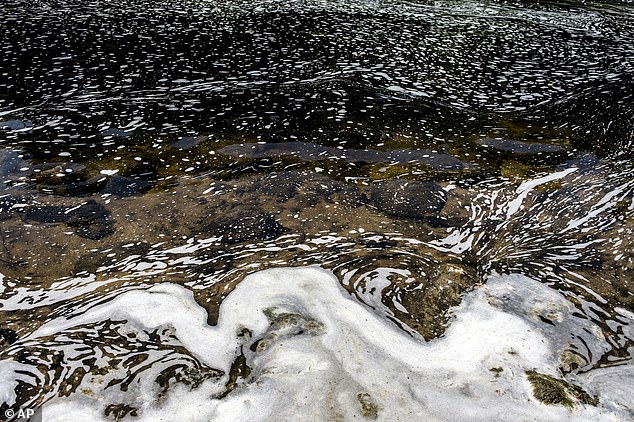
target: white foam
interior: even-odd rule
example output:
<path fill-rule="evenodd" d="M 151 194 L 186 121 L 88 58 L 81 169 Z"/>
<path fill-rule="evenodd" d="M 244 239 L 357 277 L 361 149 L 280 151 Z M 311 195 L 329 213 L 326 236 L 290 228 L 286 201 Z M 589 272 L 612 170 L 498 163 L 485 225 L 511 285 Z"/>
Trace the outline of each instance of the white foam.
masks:
<path fill-rule="evenodd" d="M 117 169 L 113 170 L 105 169 L 100 171 L 100 174 L 111 176 L 114 175 L 120 171 Z"/>
<path fill-rule="evenodd" d="M 518 195 L 515 199 L 508 203 L 507 214 L 507 219 L 520 210 L 522 204 L 524 200 L 533 189 L 539 186 L 562 178 L 578 170 L 575 166 L 562 171 L 549 174 L 540 178 L 529 180 L 524 182 L 517 188 L 516 193 Z"/>
<path fill-rule="evenodd" d="M 607 193 L 597 203 L 593 205 L 591 210 L 582 217 L 569 221 L 566 227 L 562 230 L 562 233 L 579 228 L 598 216 L 603 214 L 607 210 L 615 206 L 618 201 L 623 199 L 624 192 L 627 192 L 631 182 L 627 182 Z"/>
<path fill-rule="evenodd" d="M 85 277 L 73 277 L 65 279 L 53 283 L 48 288 L 34 289 L 23 287 L 14 288 L 11 292 L 11 296 L 2 301 L 2 310 L 7 311 L 29 309 L 43 306 L 47 306 L 66 301 L 93 291 L 98 288 L 120 280 L 112 278 L 104 280 L 97 280 L 95 274 L 91 274 Z"/>
<path fill-rule="evenodd" d="M 315 267 L 297 269 L 272 269 L 248 276 L 222 303 L 217 327 L 207 326 L 205 311 L 195 303 L 191 292 L 179 286 L 165 283 L 146 290 L 123 293 L 116 299 L 71 319 L 58 318 L 46 324 L 30 337 L 49 335 L 79 324 L 107 319 L 127 319 L 129 324 L 147 328 L 171 325 L 182 344 L 202 362 L 228 373 L 232 363 L 242 348 L 252 371 L 250 381 L 238 387 L 223 399 L 211 398 L 227 380 L 226 376 L 219 382 L 208 381 L 195 390 L 178 387 L 162 402 L 152 402 L 147 396 L 140 399 L 140 421 L 173 420 L 193 421 L 348 420 L 364 420 L 357 395 L 367 393 L 378 407 L 378 421 L 402 421 L 581 420 L 626 420 L 634 406 L 633 395 L 613 393 L 632 378 L 631 366 L 625 380 L 612 370 L 594 371 L 587 377 L 590 393 L 598 393 L 609 407 L 579 406 L 571 410 L 560 406 L 547 406 L 534 399 L 524 371 L 533 369 L 556 376 L 558 338 L 566 333 L 541 330 L 535 322 L 534 307 L 540 306 L 557 315 L 564 329 L 570 330 L 572 308 L 567 301 L 544 285 L 520 275 L 497 276 L 465 297 L 445 335 L 429 343 L 407 334 L 369 310 L 345 292 L 331 273 Z M 245 339 L 237 335 L 246 327 L 252 332 L 252 340 L 271 334 L 271 324 L 264 312 L 268 309 L 299 314 L 322 324 L 323 330 L 313 335 L 278 336 L 263 352 L 251 352 Z M 106 420 L 100 408 L 110 403 L 107 389 L 93 398 L 77 394 L 47 402 L 44 415 L 47 421 L 66 420 Z M 502 368 L 501 373 L 492 372 L 490 368 Z"/>

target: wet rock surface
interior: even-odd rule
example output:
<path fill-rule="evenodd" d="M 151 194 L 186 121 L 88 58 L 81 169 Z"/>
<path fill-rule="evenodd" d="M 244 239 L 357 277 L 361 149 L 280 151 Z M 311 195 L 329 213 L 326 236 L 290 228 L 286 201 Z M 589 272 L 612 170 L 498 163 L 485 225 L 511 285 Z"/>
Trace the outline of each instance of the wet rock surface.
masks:
<path fill-rule="evenodd" d="M 5 120 L 0 122 L 0 130 L 10 131 L 11 130 L 20 130 L 32 127 L 32 122 L 28 120 Z"/>
<path fill-rule="evenodd" d="M 18 210 L 28 205 L 32 200 L 32 196 L 27 194 L 23 192 L 8 193 L 0 195 L 0 221 L 15 216 Z"/>
<path fill-rule="evenodd" d="M 418 162 L 439 170 L 460 170 L 468 166 L 458 158 L 447 154 L 441 154 L 431 150 L 395 150 L 387 151 L 372 149 L 361 150 L 355 149 L 343 149 L 325 146 L 304 142 L 288 142 L 286 143 L 229 145 L 219 150 L 219 153 L 236 156 L 244 156 L 256 158 L 274 157 L 288 155 L 307 161 L 325 160 L 332 159 L 350 162 L 379 163 L 407 163 Z"/>
<path fill-rule="evenodd" d="M 181 333 L 166 325 L 151 331 L 110 320 L 86 324 L 33 340 L 28 337 L 46 322 L 64 320 L 132 291 L 173 283 L 187 288 L 204 311 L 198 320 L 216 324 L 220 305 L 248 274 L 271 267 L 316 265 L 332 270 L 350 297 L 415 339 L 438 339 L 451 323 L 451 309 L 492 274 L 523 274 L 548 285 L 575 307 L 575 316 L 593 329 L 567 337 L 560 366 L 570 378 L 629 363 L 633 338 L 627 312 L 633 310 L 634 233 L 632 167 L 633 26 L 629 3 L 562 2 L 482 3 L 466 1 L 431 3 L 314 2 L 287 3 L 247 2 L 47 1 L 5 0 L 0 5 L 0 75 L 0 296 L 0 362 L 20 363 L 16 405 L 40 404 L 54 395 L 117 393 L 117 401 L 104 405 L 108 418 L 145 417 L 134 397 L 143 397 L 140 380 L 148 381 L 159 400 L 180 383 L 194 389 L 206 380 L 229 377 L 225 390 L 240 393 L 240 379 L 249 377 L 248 346 L 236 354 L 229 376 L 204 365 L 178 342 Z M 298 341 L 321 333 L 322 324 L 293 309 L 272 314 L 262 347 L 279 340 Z M 543 388 L 534 395 L 549 405 L 595 403 L 566 380 L 534 373 Z M 379 406 L 381 397 L 355 385 L 351 404 L 367 419 L 381 419 L 390 410 Z M 536 330 L 559 328 L 556 312 L 533 312 Z M 493 382 L 503 382 L 511 373 L 499 362 L 491 362 Z M 591 331 L 606 342 L 586 342 Z"/>
<path fill-rule="evenodd" d="M 201 142 L 205 141 L 208 138 L 204 136 L 197 137 L 183 137 L 169 146 L 172 148 L 184 150 L 193 148 L 197 146 Z"/>
<path fill-rule="evenodd" d="M 184 179 L 170 191 L 151 191 L 139 196 L 106 196 L 111 202 L 104 206 L 101 198 L 79 201 L 75 198 L 34 195 L 5 197 L 6 218 L 3 222 L 2 233 L 6 249 L 0 256 L 3 262 L 23 255 L 26 250 L 38 254 L 23 266 L 5 267 L 5 272 L 12 281 L 30 277 L 32 283 L 46 285 L 56 279 L 50 274 L 74 274 L 78 280 L 116 280 L 124 273 L 124 278 L 86 296 L 85 301 L 138 281 L 186 283 L 194 288 L 196 301 L 208 311 L 208 324 L 215 324 L 219 303 L 244 277 L 266 263 L 285 266 L 316 264 L 332 269 L 349 293 L 379 314 L 394 322 L 412 335 L 433 339 L 442 335 L 451 319 L 450 309 L 461 302 L 463 294 L 481 283 L 484 265 L 495 265 L 496 270 L 507 271 L 502 265 L 490 262 L 491 251 L 510 250 L 519 255 L 501 261 L 509 267 L 531 271 L 530 263 L 536 260 L 535 255 L 521 255 L 522 247 L 533 248 L 531 238 L 515 245 L 507 245 L 503 239 L 517 239 L 529 233 L 536 238 L 544 237 L 535 226 L 527 233 L 525 222 L 518 216 L 518 226 L 508 223 L 502 238 L 483 238 L 479 242 L 482 258 L 474 251 L 441 250 L 447 230 L 470 230 L 463 222 L 474 211 L 464 205 L 477 201 L 472 190 L 426 182 L 398 180 L 361 184 L 341 182 L 315 172 L 288 171 L 274 174 L 249 176 L 232 180 L 201 181 Z M 258 347 L 266 349 L 267 344 L 304 335 L 319 335 L 320 324 L 289 312 L 271 312 L 271 329 Z M 552 185 L 534 193 L 525 201 L 570 201 L 578 205 L 584 195 L 571 179 L 564 186 Z M 629 273 L 624 272 L 600 290 L 605 297 L 621 296 L 625 307 L 628 285 L 623 283 Z M 608 257 L 602 258 L 602 266 L 587 265 L 591 257 L 580 256 L 577 270 L 586 278 L 597 280 L 597 274 L 604 274 Z M 363 397 L 359 402 L 370 419 L 384 411 L 374 407 L 375 401 Z M 397 208 L 379 208 L 386 196 L 397 199 Z M 573 372 L 592 364 L 590 359 L 577 359 Z M 354 203 L 341 200 L 354 192 L 365 199 Z M 570 213 L 572 219 L 582 219 L 589 214 L 588 209 Z M 433 217 L 446 219 L 447 224 L 441 228 L 429 223 Z M 625 225 L 629 216 L 629 202 L 620 207 Z M 488 236 L 495 232 L 495 223 L 482 225 Z M 509 188 L 496 194 L 516 193 L 517 186 L 508 182 Z M 19 316 L 13 312 L 14 321 L 6 329 L 15 329 Z M 103 237 L 109 221 L 116 230 Z M 579 177 L 591 177 L 596 170 L 587 169 Z M 539 262 L 548 262 L 548 250 L 540 255 Z M 51 308 L 42 307 L 42 319 Z M 239 377 L 234 380 L 235 388 L 240 388 Z M 463 220 L 462 227 L 451 222 Z M 565 236 L 558 235 L 559 240 L 565 244 Z M 606 194 L 595 190 L 600 199 Z M 74 235 L 66 234 L 70 225 Z M 137 271 L 139 278 L 130 278 Z M 606 325 L 606 335 L 612 335 Z"/>
<path fill-rule="evenodd" d="M 106 267 L 120 261 L 126 257 L 132 255 L 141 256 L 148 253 L 151 249 L 150 245 L 144 242 L 138 242 L 134 243 L 116 244 L 104 250 L 99 250 L 93 253 L 85 253 L 80 255 L 74 263 L 73 273 L 78 274 L 96 274 L 100 267 Z"/>
<path fill-rule="evenodd" d="M 391 181 L 375 183 L 370 189 L 370 193 L 369 197 L 371 205 L 388 215 L 394 217 L 408 219 L 418 219 L 422 220 L 437 217 L 445 205 L 446 201 L 446 192 L 438 185 L 431 182 L 421 182 L 402 180 L 391 180 Z"/>
<path fill-rule="evenodd" d="M 424 281 L 417 285 L 405 288 L 402 305 L 408 312 L 397 309 L 392 309 L 403 322 L 421 334 L 425 339 L 430 340 L 440 336 L 444 331 L 449 317 L 447 311 L 461 302 L 463 294 L 471 289 L 480 282 L 475 271 L 471 267 L 453 263 L 442 263 L 432 269 L 433 273 Z"/>
<path fill-rule="evenodd" d="M 0 149 L 0 179 L 0 190 L 5 189 L 5 183 L 13 176 L 19 174 L 21 169 L 29 166 L 25 160 L 21 158 L 21 154 L 19 152 L 7 149 Z"/>
<path fill-rule="evenodd" d="M 124 197 L 141 195 L 152 187 L 152 184 L 143 180 L 136 179 L 115 175 L 114 175 L 100 192 L 103 194 L 108 194 L 120 197 Z"/>
<path fill-rule="evenodd" d="M 209 215 L 210 223 L 203 223 L 203 232 L 216 236 L 222 237 L 222 241 L 228 244 L 232 244 L 249 241 L 254 242 L 274 239 L 283 234 L 286 230 L 276 219 L 273 215 L 254 208 L 240 207 L 221 214 Z"/>
<path fill-rule="evenodd" d="M 530 143 L 516 140 L 499 138 L 483 138 L 476 141 L 481 146 L 494 148 L 498 150 L 524 154 L 534 154 L 558 152 L 562 151 L 562 147 L 558 145 L 553 145 L 537 143 Z"/>
<path fill-rule="evenodd" d="M 266 333 L 261 338 L 254 341 L 250 348 L 252 352 L 260 353 L 264 351 L 276 342 L 289 338 L 303 335 L 316 336 L 322 334 L 324 330 L 323 324 L 315 320 L 306 317 L 300 314 L 286 312 L 282 312 L 276 309 L 266 309 L 264 312 L 270 322 L 270 326 Z"/>
<path fill-rule="evenodd" d="M 252 192 L 271 196 L 282 202 L 289 200 L 298 194 L 300 188 L 307 178 L 295 172 L 284 172 L 271 175 L 261 176 L 255 180 L 251 187 Z"/>
<path fill-rule="evenodd" d="M 64 223 L 68 226 L 73 228 L 76 234 L 87 239 L 98 240 L 113 233 L 114 229 L 110 220 L 110 212 L 105 208 L 103 204 L 99 203 L 94 200 L 90 200 L 78 206 L 70 208 L 52 205 L 31 205 L 23 208 L 20 212 L 24 220 L 28 222 L 32 221 L 40 223 Z"/>

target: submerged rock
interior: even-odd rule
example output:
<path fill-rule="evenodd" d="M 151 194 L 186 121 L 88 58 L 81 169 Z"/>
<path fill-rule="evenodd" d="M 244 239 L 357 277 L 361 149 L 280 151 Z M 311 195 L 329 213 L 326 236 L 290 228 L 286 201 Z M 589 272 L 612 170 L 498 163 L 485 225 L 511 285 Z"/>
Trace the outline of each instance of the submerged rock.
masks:
<path fill-rule="evenodd" d="M 114 229 L 113 225 L 108 222 L 98 222 L 90 224 L 74 226 L 74 230 L 77 235 L 84 238 L 92 240 L 99 240 L 110 235 L 114 233 Z"/>
<path fill-rule="evenodd" d="M 251 186 L 251 191 L 274 197 L 277 200 L 281 202 L 285 201 L 295 196 L 304 179 L 300 173 L 294 172 L 280 172 L 280 173 L 261 176 L 256 179 Z"/>
<path fill-rule="evenodd" d="M 130 137 L 132 133 L 130 131 L 126 131 L 118 128 L 108 128 L 110 129 L 105 129 L 100 131 L 100 135 L 104 137 L 105 138 L 111 137 L 118 138 L 125 138 Z"/>
<path fill-rule="evenodd" d="M 55 162 L 47 162 L 37 164 L 32 166 L 33 173 L 30 179 L 41 192 L 48 194 L 67 196 L 81 196 L 98 192 L 105 184 L 107 180 L 104 176 L 98 175 L 92 175 L 87 169 L 85 165 L 73 162 L 67 162 L 63 163 Z"/>
<path fill-rule="evenodd" d="M 5 195 L 0 196 L 0 221 L 10 218 L 16 215 L 24 207 L 33 199 L 29 196 L 25 195 L 5 194 Z"/>
<path fill-rule="evenodd" d="M 19 130 L 27 128 L 31 128 L 34 124 L 29 120 L 8 120 L 4 121 L 0 121 L 0 130 L 10 131 L 15 130 Z"/>
<path fill-rule="evenodd" d="M 144 242 L 139 242 L 132 244 L 123 242 L 115 245 L 107 249 L 108 253 L 101 252 L 89 252 L 81 255 L 75 263 L 73 273 L 77 274 L 85 272 L 88 273 L 96 273 L 99 267 L 111 265 L 121 260 L 130 255 L 135 255 L 144 256 L 151 249 L 150 245 Z"/>
<path fill-rule="evenodd" d="M 67 222 L 70 217 L 66 212 L 66 207 L 47 205 L 33 205 L 24 209 L 24 217 L 26 221 L 34 221 L 40 223 L 54 223 Z"/>
<path fill-rule="evenodd" d="M 84 204 L 76 208 L 53 205 L 33 205 L 25 207 L 23 211 L 23 218 L 27 221 L 33 221 L 41 223 L 65 223 L 74 229 L 75 233 L 81 237 L 93 240 L 98 240 L 115 232 L 109 219 L 110 213 L 103 205 L 93 200 L 89 200 Z"/>
<path fill-rule="evenodd" d="M 527 142 L 509 139 L 499 138 L 483 138 L 476 141 L 480 146 L 489 147 L 502 151 L 525 154 L 529 154 L 550 153 L 563 151 L 560 146 L 547 144 Z"/>
<path fill-rule="evenodd" d="M 249 241 L 261 241 L 275 239 L 287 231 L 271 214 L 252 208 L 238 208 L 222 215 L 216 220 L 203 226 L 203 231 L 213 234 L 217 236 L 222 236 L 223 242 L 231 244 Z"/>
<path fill-rule="evenodd" d="M 443 208 L 447 200 L 446 193 L 441 187 L 434 183 L 430 182 L 422 182 L 402 180 L 390 180 L 390 181 L 378 183 L 372 186 L 370 193 L 370 204 L 386 214 L 393 217 L 417 220 L 423 220 L 436 216 Z"/>
<path fill-rule="evenodd" d="M 371 163 L 407 163 L 416 162 L 427 165 L 438 170 L 460 170 L 466 167 L 466 163 L 451 155 L 438 153 L 432 150 L 390 150 L 392 151 L 369 149 L 342 149 L 305 142 L 285 142 L 283 143 L 255 144 L 250 143 L 229 145 L 220 149 L 219 153 L 233 156 L 255 158 L 263 158 L 283 156 L 293 156 L 305 161 L 328 160 L 342 160 L 348 162 Z"/>
<path fill-rule="evenodd" d="M 306 209 L 314 206 L 321 201 L 327 201 L 354 206 L 358 206 L 366 202 L 363 193 L 358 187 L 335 180 L 327 176 L 308 171 L 309 172 L 282 172 L 258 177 L 249 185 L 245 191 L 257 195 L 258 200 L 262 200 L 262 194 L 271 197 L 276 203 L 285 203 L 290 200 L 294 201 L 292 206 Z"/>
<path fill-rule="evenodd" d="M 114 175 L 108 182 L 101 192 L 103 194 L 109 194 L 120 197 L 127 197 L 139 195 L 145 192 L 151 188 L 152 184 L 147 181 Z"/>
<path fill-rule="evenodd" d="M 186 149 L 190 149 L 196 147 L 199 143 L 204 141 L 209 138 L 205 136 L 199 136 L 197 137 L 183 137 L 178 140 L 170 145 L 171 148 L 179 149 L 183 150 Z"/>
<path fill-rule="evenodd" d="M 91 199 L 90 201 L 70 213 L 70 217 L 67 223 L 69 226 L 74 228 L 75 233 L 81 237 L 93 240 L 99 240 L 115 232 L 113 226 L 109 219 L 110 213 L 103 205 Z"/>
<path fill-rule="evenodd" d="M 24 160 L 23 160 L 18 152 L 8 149 L 0 149 L 0 177 L 4 178 L 5 177 L 20 173 L 20 169 L 25 168 L 30 168 L 29 164 Z M 1 184 L 0 188 L 2 188 Z"/>
<path fill-rule="evenodd" d="M 44 193 L 66 196 L 82 196 L 98 192 L 103 188 L 106 183 L 106 178 L 102 176 L 89 177 L 87 180 L 80 179 L 80 180 L 68 183 L 54 184 L 39 184 L 38 187 Z"/>

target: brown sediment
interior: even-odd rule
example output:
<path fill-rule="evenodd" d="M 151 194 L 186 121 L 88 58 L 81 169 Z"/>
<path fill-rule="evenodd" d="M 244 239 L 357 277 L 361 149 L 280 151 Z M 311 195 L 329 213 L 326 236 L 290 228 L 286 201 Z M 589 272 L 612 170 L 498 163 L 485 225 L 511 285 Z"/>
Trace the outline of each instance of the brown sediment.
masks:
<path fill-rule="evenodd" d="M 377 209 L 368 199 L 373 185 L 341 182 L 313 172 L 285 172 L 272 175 L 255 175 L 231 181 L 217 181 L 206 179 L 184 179 L 170 191 L 151 191 L 140 196 L 118 197 L 111 195 L 80 198 L 39 195 L 1 222 L 6 258 L 22 257 L 22 266 L 3 266 L 2 273 L 22 287 L 46 289 L 62 278 L 95 274 L 98 280 L 113 279 L 109 284 L 97 288 L 93 295 L 103 294 L 124 284 L 170 281 L 182 284 L 187 281 L 187 274 L 176 269 L 132 281 L 116 264 L 133 255 L 145 256 L 158 243 L 163 250 L 183 245 L 190 238 L 219 237 L 218 243 L 200 252 L 207 256 L 223 253 L 228 257 L 205 264 L 204 271 L 225 272 L 222 280 L 203 289 L 194 290 L 196 300 L 208 311 L 210 323 L 214 323 L 221 302 L 245 275 L 268 266 L 314 264 L 319 261 L 300 262 L 295 260 L 297 249 L 282 250 L 266 255 L 259 253 L 232 263 L 230 249 L 246 244 L 271 241 L 285 233 L 297 235 L 296 242 L 326 234 L 339 236 L 359 246 L 354 253 L 363 266 L 402 267 L 399 254 L 377 260 L 385 246 L 363 238 L 373 233 L 399 232 L 404 238 L 432 239 L 443 234 L 446 227 L 435 228 L 425 221 L 391 217 Z M 438 311 L 442 313 L 459 302 L 459 295 L 475 282 L 459 276 L 451 287 L 433 262 L 426 271 L 436 274 L 432 279 L 417 280 L 424 294 L 403 285 L 376 294 L 391 296 L 386 305 L 427 338 L 442 334 L 443 319 L 433 315 Z M 103 217 L 112 228 L 112 233 L 97 238 L 81 237 L 65 217 L 67 211 L 88 203 L 108 214 Z M 439 217 L 448 221 L 464 212 L 452 190 Z M 405 243 L 403 247 L 441 262 L 451 258 L 423 245 L 409 245 Z M 3 316 L 9 326 L 22 325 L 17 331 L 23 331 L 24 321 L 20 311 L 13 311 Z M 397 290 L 406 306 L 411 315 L 397 311 L 392 301 Z M 47 315 L 49 306 L 30 311 L 29 324 L 38 325 L 36 315 Z M 50 210 L 51 217 L 29 218 L 31 210 Z M 261 266 L 241 271 L 237 266 L 246 267 L 249 261 Z M 77 226 L 93 224 L 90 219 L 78 220 Z M 338 264 L 323 262 L 326 269 Z M 438 304 L 431 303 L 442 297 Z"/>

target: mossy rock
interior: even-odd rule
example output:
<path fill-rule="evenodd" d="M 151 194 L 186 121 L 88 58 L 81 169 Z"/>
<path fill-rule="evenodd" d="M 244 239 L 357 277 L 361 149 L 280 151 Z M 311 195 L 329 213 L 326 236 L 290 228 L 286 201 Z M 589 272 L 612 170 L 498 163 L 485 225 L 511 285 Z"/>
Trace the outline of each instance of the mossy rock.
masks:
<path fill-rule="evenodd" d="M 513 160 L 506 160 L 501 163 L 500 170 L 502 176 L 515 182 L 521 182 L 530 178 L 534 174 L 534 170 L 532 166 Z"/>
<path fill-rule="evenodd" d="M 534 397 L 541 402 L 548 405 L 560 405 L 571 408 L 580 403 L 588 405 L 596 406 L 600 403 L 597 396 L 592 397 L 580 387 L 563 380 L 533 371 L 527 371 L 526 374 L 528 379 L 532 386 Z"/>

